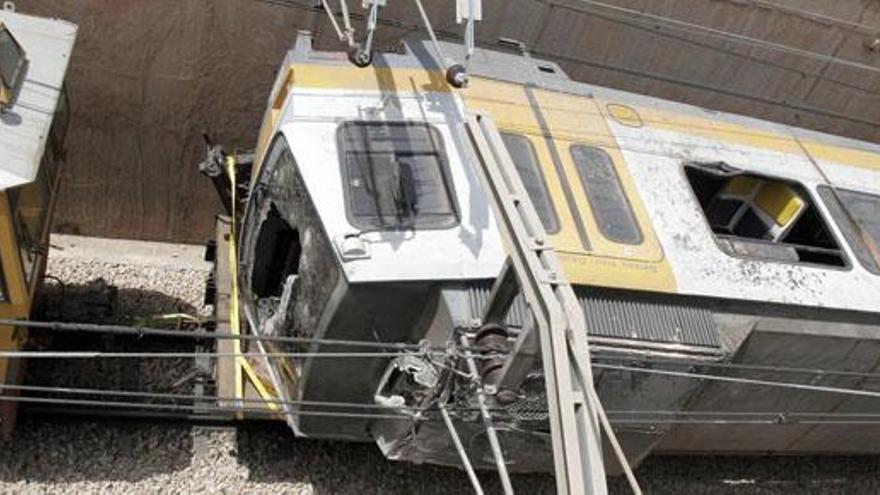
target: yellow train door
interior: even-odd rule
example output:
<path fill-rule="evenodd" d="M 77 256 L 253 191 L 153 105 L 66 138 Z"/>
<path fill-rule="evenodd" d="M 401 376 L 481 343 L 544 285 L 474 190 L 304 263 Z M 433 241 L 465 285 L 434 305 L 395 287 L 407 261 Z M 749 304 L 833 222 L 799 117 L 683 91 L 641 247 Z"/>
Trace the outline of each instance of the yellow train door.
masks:
<path fill-rule="evenodd" d="M 570 283 L 632 289 L 674 292 L 675 281 L 622 154 L 608 127 L 600 105 L 592 98 L 540 89 L 522 85 L 475 78 L 463 95 L 468 108 L 489 113 L 494 119 L 525 182 L 533 184 L 529 192 L 560 256 Z M 532 162 L 536 162 L 539 173 L 533 171 Z"/>

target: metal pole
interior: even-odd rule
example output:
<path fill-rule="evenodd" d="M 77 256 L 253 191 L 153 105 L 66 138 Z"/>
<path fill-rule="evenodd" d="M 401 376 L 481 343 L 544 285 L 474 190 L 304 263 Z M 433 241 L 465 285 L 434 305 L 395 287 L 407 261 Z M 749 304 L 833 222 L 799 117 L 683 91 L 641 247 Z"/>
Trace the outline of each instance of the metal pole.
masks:
<path fill-rule="evenodd" d="M 452 439 L 455 447 L 461 459 L 464 468 L 467 473 L 476 494 L 480 495 L 484 494 L 481 484 L 474 470 L 453 423 L 446 408 L 445 404 L 441 404 L 439 407 L 442 417 L 446 425 Z"/>
<path fill-rule="evenodd" d="M 513 495 L 514 491 L 511 483 L 501 447 L 491 416 L 486 405 L 485 395 L 480 377 L 475 361 L 469 352 L 466 361 L 470 372 L 477 385 L 477 400 L 483 421 L 499 474 L 506 495 Z M 468 339 L 466 335 L 462 335 L 460 340 L 463 348 L 468 349 L 469 345 Z"/>

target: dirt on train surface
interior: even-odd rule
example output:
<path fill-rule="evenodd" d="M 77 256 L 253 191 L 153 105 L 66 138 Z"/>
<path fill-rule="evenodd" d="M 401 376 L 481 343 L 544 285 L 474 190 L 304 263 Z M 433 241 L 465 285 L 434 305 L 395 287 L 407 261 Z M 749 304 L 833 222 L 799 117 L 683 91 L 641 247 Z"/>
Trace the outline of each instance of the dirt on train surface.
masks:
<path fill-rule="evenodd" d="M 95 421 L 87 418 L 33 417 L 22 415 L 13 441 L 0 445 L 0 493 L 254 493 L 329 494 L 418 493 L 431 494 L 470 493 L 470 484 L 462 470 L 388 462 L 374 445 L 295 439 L 283 424 L 250 423 L 234 428 L 215 428 L 168 421 Z M 62 321 L 132 324 L 154 321 L 157 315 L 189 314 L 198 317 L 210 314 L 203 305 L 204 285 L 209 269 L 200 246 L 162 244 L 63 236 L 53 236 L 47 283 L 38 318 Z M 796 493 L 877 493 L 880 489 L 880 457 L 680 457 L 651 457 L 636 471 L 645 493 L 769 494 Z M 187 359 L 155 361 L 141 359 L 121 362 L 43 362 L 29 365 L 29 383 L 180 393 L 191 364 Z M 517 493 L 554 493 L 553 478 L 547 475 L 514 476 Z M 92 346 L 111 346 L 127 350 L 132 344 L 124 340 L 110 343 L 100 337 L 63 338 L 51 345 L 70 345 L 82 349 Z M 494 472 L 480 473 L 488 494 L 502 490 Z M 611 486 L 612 493 L 628 493 L 624 479 L 615 479 Z M 176 350 L 187 352 L 189 344 L 177 344 Z"/>

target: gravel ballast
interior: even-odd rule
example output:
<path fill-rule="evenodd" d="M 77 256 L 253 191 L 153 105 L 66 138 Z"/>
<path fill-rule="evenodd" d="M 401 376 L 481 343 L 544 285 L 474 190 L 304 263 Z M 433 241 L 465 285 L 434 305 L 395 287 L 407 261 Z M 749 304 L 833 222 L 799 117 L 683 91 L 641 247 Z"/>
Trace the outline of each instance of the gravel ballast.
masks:
<path fill-rule="evenodd" d="M 249 423 L 236 428 L 215 428 L 171 422 L 141 421 L 94 421 L 86 419 L 22 416 L 13 441 L 0 444 L 0 493 L 235 493 L 344 494 L 405 493 L 435 494 L 470 493 L 470 486 L 464 472 L 454 469 L 386 461 L 374 445 L 296 439 L 282 423 Z M 203 262 L 201 247 L 93 239 L 70 236 L 53 236 L 46 290 L 42 308 L 44 318 L 105 323 L 130 323 L 135 319 L 166 313 L 207 314 L 202 304 L 204 283 L 210 266 Z M 651 457 L 637 472 L 646 493 L 782 494 L 787 493 L 877 493 L 880 465 L 877 457 L 699 457 Z M 104 364 L 29 365 L 29 382 L 177 392 L 174 383 L 189 371 L 189 361 L 180 362 Z M 515 476 L 516 493 L 554 493 L 553 479 L 547 475 Z M 488 493 L 501 492 L 495 472 L 480 473 Z M 621 479 L 612 481 L 612 493 L 628 493 Z M 90 340 L 69 345 L 93 345 Z"/>

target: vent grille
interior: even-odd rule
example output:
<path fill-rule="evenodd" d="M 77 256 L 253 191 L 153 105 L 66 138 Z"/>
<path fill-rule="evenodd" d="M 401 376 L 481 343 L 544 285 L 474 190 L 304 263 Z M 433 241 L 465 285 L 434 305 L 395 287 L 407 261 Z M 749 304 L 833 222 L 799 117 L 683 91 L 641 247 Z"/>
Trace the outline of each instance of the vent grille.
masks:
<path fill-rule="evenodd" d="M 618 293 L 590 288 L 576 287 L 575 291 L 585 315 L 589 335 L 614 339 L 643 341 L 652 343 L 717 348 L 721 346 L 716 325 L 709 310 L 680 302 L 662 301 L 657 297 L 649 294 Z M 469 313 L 472 319 L 479 318 L 491 292 L 491 283 L 478 283 L 470 286 L 468 292 Z M 506 322 L 509 326 L 521 327 L 528 311 L 522 296 L 517 296 Z"/>

